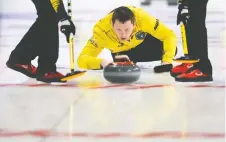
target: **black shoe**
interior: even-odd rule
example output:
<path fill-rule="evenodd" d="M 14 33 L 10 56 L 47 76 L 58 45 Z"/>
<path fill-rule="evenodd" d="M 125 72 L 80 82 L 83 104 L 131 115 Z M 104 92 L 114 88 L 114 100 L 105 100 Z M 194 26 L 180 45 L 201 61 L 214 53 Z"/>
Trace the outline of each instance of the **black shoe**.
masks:
<path fill-rule="evenodd" d="M 62 83 L 67 82 L 65 81 L 61 81 L 61 79 L 65 76 L 58 72 L 49 72 L 47 73 L 46 73 L 42 75 L 38 75 L 37 77 L 37 81 L 41 81 L 47 83 L 57 82 Z"/>
<path fill-rule="evenodd" d="M 12 64 L 8 62 L 6 63 L 7 67 L 11 69 L 19 72 L 22 73 L 27 76 L 32 78 L 36 78 L 37 74 L 37 68 L 31 64 Z"/>

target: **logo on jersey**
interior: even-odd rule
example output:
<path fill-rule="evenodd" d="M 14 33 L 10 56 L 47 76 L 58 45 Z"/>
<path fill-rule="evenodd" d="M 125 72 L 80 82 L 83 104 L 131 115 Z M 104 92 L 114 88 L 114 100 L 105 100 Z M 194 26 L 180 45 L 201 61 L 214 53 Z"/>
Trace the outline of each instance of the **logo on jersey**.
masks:
<path fill-rule="evenodd" d="M 146 35 L 146 33 L 142 31 L 138 31 L 135 35 L 135 36 L 137 40 L 141 40 L 145 39 Z"/>
<path fill-rule="evenodd" d="M 96 47 L 98 47 L 98 46 L 94 38 L 93 37 L 89 39 L 90 43 Z"/>
<path fill-rule="evenodd" d="M 119 43 L 118 47 L 121 47 L 125 45 L 123 43 Z"/>
<path fill-rule="evenodd" d="M 155 22 L 154 30 L 158 30 L 157 29 L 159 25 L 159 19 L 156 19 L 156 24 Z"/>

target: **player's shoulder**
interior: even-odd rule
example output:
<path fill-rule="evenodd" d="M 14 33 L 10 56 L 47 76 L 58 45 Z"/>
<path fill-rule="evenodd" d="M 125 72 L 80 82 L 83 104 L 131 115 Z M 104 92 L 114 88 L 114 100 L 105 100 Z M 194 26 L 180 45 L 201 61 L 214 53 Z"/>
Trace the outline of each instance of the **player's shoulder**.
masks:
<path fill-rule="evenodd" d="M 98 28 L 104 31 L 108 31 L 111 27 L 111 25 L 112 13 L 109 13 L 103 17 L 96 22 L 94 26 L 94 28 Z"/>
<path fill-rule="evenodd" d="M 137 22 L 143 22 L 141 21 L 145 22 L 147 20 L 151 20 L 155 21 L 157 18 L 148 11 L 145 9 L 140 7 L 137 7 L 133 8 L 135 18 Z"/>

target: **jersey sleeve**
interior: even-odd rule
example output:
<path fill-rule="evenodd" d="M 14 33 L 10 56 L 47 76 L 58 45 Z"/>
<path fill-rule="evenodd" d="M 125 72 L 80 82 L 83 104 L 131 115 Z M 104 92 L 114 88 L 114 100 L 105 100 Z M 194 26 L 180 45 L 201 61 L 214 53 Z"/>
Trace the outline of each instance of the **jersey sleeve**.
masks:
<path fill-rule="evenodd" d="M 105 44 L 104 35 L 105 34 L 99 26 L 94 26 L 93 33 L 92 37 L 88 40 L 85 46 L 79 56 L 77 62 L 79 67 L 85 69 L 100 69 L 101 67 L 100 62 L 101 64 L 102 59 L 98 58 L 98 56 L 104 48 Z"/>
<path fill-rule="evenodd" d="M 57 17 L 59 21 L 63 19 L 68 19 L 69 18 L 67 12 L 66 13 L 65 7 L 63 1 L 64 0 L 50 0 L 50 2 L 53 8 L 57 15 Z"/>
<path fill-rule="evenodd" d="M 152 16 L 150 14 L 143 10 L 140 10 L 139 13 L 139 17 L 141 21 L 141 23 L 142 29 L 146 30 L 144 31 L 155 37 L 161 41 L 163 42 L 163 46 L 164 54 L 163 52 L 162 62 L 167 62 L 172 63 L 173 59 L 175 55 L 177 42 L 177 38 L 175 33 L 168 27 L 159 20 Z"/>
<path fill-rule="evenodd" d="M 64 5 L 63 0 L 60 0 L 59 2 L 59 6 L 57 14 L 58 19 L 60 20 L 64 19 L 68 19 L 69 17 L 68 18 L 68 13 L 67 13 Z"/>

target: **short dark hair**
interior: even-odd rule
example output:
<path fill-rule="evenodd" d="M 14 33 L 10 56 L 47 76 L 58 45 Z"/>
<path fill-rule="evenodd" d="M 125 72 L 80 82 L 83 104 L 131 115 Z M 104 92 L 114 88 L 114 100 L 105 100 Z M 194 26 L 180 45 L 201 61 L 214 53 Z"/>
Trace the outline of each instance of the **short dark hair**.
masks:
<path fill-rule="evenodd" d="M 135 22 L 135 18 L 134 14 L 128 7 L 122 6 L 120 7 L 119 7 L 115 9 L 111 12 L 113 12 L 112 21 L 113 25 L 117 19 L 119 21 L 122 23 L 125 23 L 126 21 L 131 20 L 131 23 L 134 24 Z"/>

